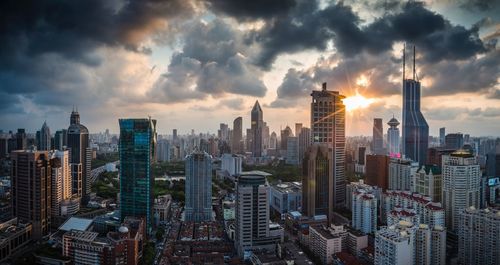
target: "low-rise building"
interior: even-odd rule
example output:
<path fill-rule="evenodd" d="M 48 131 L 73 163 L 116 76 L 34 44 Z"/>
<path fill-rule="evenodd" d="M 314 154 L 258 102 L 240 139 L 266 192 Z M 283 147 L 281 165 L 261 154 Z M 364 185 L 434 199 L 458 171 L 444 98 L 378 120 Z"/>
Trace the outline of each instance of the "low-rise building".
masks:
<path fill-rule="evenodd" d="M 279 214 L 284 214 L 291 211 L 301 211 L 302 205 L 302 184 L 299 182 L 284 182 L 274 185 L 270 185 L 270 206 L 272 210 Z"/>
<path fill-rule="evenodd" d="M 160 196 L 154 200 L 153 211 L 155 222 L 157 226 L 161 223 L 167 222 L 170 216 L 170 211 L 172 202 L 172 198 L 170 194 Z"/>
<path fill-rule="evenodd" d="M 329 230 L 322 226 L 313 226 L 309 228 L 309 246 L 312 252 L 321 260 L 323 264 L 328 264 L 332 263 L 333 259 L 333 254 L 337 253 L 342 251 L 342 238 L 339 236 L 335 236 L 331 234 Z"/>
<path fill-rule="evenodd" d="M 31 223 L 24 223 L 18 222 L 17 218 L 14 218 L 8 221 L 7 221 L 0 224 L 0 262 L 4 262 L 13 254 L 18 250 L 27 245 L 32 239 L 32 227 Z"/>

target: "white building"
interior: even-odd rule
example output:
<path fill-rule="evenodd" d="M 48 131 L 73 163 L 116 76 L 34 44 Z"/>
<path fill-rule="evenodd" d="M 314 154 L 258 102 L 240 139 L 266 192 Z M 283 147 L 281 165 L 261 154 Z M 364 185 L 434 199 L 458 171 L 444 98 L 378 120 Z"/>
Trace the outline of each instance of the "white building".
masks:
<path fill-rule="evenodd" d="M 242 165 L 243 157 L 226 153 L 221 156 L 221 169 L 222 171 L 226 171 L 230 176 L 234 176 L 239 175 L 242 171 Z"/>
<path fill-rule="evenodd" d="M 172 198 L 170 194 L 160 196 L 154 200 L 153 209 L 154 219 L 157 225 L 164 222 L 168 221 L 169 215 L 170 217 L 170 212 L 172 200 Z"/>
<path fill-rule="evenodd" d="M 425 224 L 420 224 L 416 230 L 415 241 L 415 264 L 424 265 L 442 265 L 446 264 L 446 230 L 440 226 L 436 226 L 432 228 Z"/>
<path fill-rule="evenodd" d="M 342 251 L 342 237 L 337 235 L 337 236 L 332 235 L 329 230 L 321 226 L 311 226 L 309 229 L 309 246 L 312 252 L 321 260 L 323 264 L 331 264 L 333 260 L 332 255 Z"/>
<path fill-rule="evenodd" d="M 431 198 L 435 202 L 442 202 L 442 179 L 441 170 L 435 165 L 430 166 L 426 165 L 420 168 L 416 173 L 412 182 L 412 187 L 411 191 L 416 192 L 423 195 Z"/>
<path fill-rule="evenodd" d="M 409 222 L 415 224 L 415 225 L 420 224 L 420 221 L 419 216 L 414 209 L 404 209 L 400 207 L 395 207 L 394 209 L 388 212 L 386 217 L 387 219 L 387 226 L 395 225 L 399 223 L 400 221 L 404 221 Z"/>
<path fill-rule="evenodd" d="M 475 157 L 467 151 L 459 150 L 449 155 L 442 156 L 443 193 L 442 202 L 446 212 L 446 225 L 450 231 L 458 232 L 459 216 L 460 212 L 464 209 L 471 207 L 479 208 L 480 204 L 481 176 L 480 166 Z"/>
<path fill-rule="evenodd" d="M 381 229 L 376 232 L 375 242 L 374 265 L 385 265 L 408 264 L 415 264 L 415 226 L 411 223 L 402 221 L 396 225 L 381 228 Z"/>
<path fill-rule="evenodd" d="M 352 210 L 352 196 L 354 191 L 362 190 L 369 191 L 369 193 L 374 194 L 378 201 L 379 205 L 382 197 L 382 190 L 380 187 L 374 186 L 369 185 L 364 183 L 362 179 L 357 182 L 350 182 L 350 183 L 346 185 L 346 208 L 350 210 Z"/>
<path fill-rule="evenodd" d="M 445 227 L 445 212 L 440 203 L 434 202 L 428 197 L 423 196 L 420 194 L 407 191 L 394 191 L 388 190 L 383 194 L 382 216 L 386 222 L 387 213 L 397 208 L 408 209 L 414 209 L 419 217 L 420 223 L 427 224 L 431 226 L 439 225 Z"/>
<path fill-rule="evenodd" d="M 352 227 L 365 233 L 372 233 L 376 231 L 377 227 L 377 199 L 374 194 L 370 193 L 370 191 L 361 189 L 353 192 L 352 197 Z"/>
<path fill-rule="evenodd" d="M 496 210 L 491 208 L 483 209 L 479 210 L 473 207 L 463 209 L 459 215 L 458 234 L 458 243 L 459 247 L 458 251 L 460 264 L 500 264 L 500 210 Z"/>
<path fill-rule="evenodd" d="M 410 191 L 412 184 L 413 176 L 417 171 L 419 167 L 418 162 L 414 162 L 408 159 L 395 158 L 391 158 L 389 165 L 389 181 L 388 185 L 389 189 L 394 190 L 403 190 Z"/>
<path fill-rule="evenodd" d="M 392 157 L 396 156 L 400 154 L 400 135 L 399 128 L 396 127 L 400 124 L 398 120 L 393 117 L 388 123 L 389 127 L 387 131 L 387 149 L 389 153 L 390 156 Z"/>

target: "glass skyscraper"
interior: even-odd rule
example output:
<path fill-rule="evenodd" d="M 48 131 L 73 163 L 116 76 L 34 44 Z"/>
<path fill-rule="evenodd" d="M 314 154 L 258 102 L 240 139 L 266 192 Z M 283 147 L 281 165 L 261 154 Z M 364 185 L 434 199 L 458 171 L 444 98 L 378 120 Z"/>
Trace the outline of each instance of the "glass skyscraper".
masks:
<path fill-rule="evenodd" d="M 185 186 L 185 220 L 194 222 L 211 221 L 212 217 L 212 159 L 210 155 L 202 151 L 195 151 L 186 157 L 185 166 L 186 181 Z"/>
<path fill-rule="evenodd" d="M 151 227 L 153 215 L 153 190 L 154 178 L 151 171 L 151 165 L 155 156 L 156 132 L 156 120 L 149 119 L 119 119 L 120 131 L 119 149 L 120 167 L 120 200 L 121 218 L 123 219 L 128 216 L 141 217 L 145 218 L 149 231 Z"/>

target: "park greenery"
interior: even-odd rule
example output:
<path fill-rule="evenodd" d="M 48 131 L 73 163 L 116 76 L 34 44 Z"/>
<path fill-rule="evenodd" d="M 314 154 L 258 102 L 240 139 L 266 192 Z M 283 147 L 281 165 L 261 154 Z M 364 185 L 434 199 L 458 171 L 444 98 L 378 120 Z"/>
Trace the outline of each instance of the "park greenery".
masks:
<path fill-rule="evenodd" d="M 243 171 L 248 171 L 257 170 L 266 172 L 272 174 L 266 179 L 271 183 L 275 183 L 279 181 L 283 182 L 287 182 L 302 181 L 302 173 L 299 167 L 295 165 L 287 165 L 282 162 L 278 163 L 272 163 L 268 165 L 249 165 L 243 164 Z"/>
<path fill-rule="evenodd" d="M 165 176 L 163 175 L 174 176 L 184 176 L 185 165 L 184 162 L 180 161 L 181 162 L 159 162 L 152 165 L 152 168 L 153 176 L 158 177 Z"/>
<path fill-rule="evenodd" d="M 107 199 L 112 198 L 116 198 L 116 197 L 120 190 L 119 185 L 118 176 L 118 172 L 103 172 L 98 178 L 98 179 L 92 186 L 92 192 L 95 192 L 97 196 Z"/>
<path fill-rule="evenodd" d="M 147 244 L 146 242 L 143 252 L 142 263 L 140 264 L 152 264 L 154 263 L 155 253 L 155 244 L 152 242 L 148 242 Z"/>
<path fill-rule="evenodd" d="M 175 180 L 171 181 L 167 180 L 156 180 L 153 189 L 155 198 L 162 195 L 171 194 L 173 200 L 181 202 L 185 202 L 185 182 L 182 178 L 181 180 Z"/>
<path fill-rule="evenodd" d="M 105 165 L 108 163 L 114 162 L 119 160 L 119 153 L 117 152 L 112 152 L 114 153 L 109 153 L 97 154 L 96 158 L 91 161 L 91 168 L 94 169 Z"/>

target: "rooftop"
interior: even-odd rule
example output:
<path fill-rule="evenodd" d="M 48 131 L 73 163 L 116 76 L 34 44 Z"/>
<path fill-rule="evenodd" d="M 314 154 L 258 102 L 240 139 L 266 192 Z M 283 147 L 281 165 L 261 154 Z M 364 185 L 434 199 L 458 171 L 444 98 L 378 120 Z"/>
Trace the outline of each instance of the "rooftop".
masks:
<path fill-rule="evenodd" d="M 75 230 L 84 231 L 88 230 L 88 229 L 92 223 L 92 219 L 81 218 L 77 217 L 70 217 L 64 224 L 59 227 L 59 230 L 66 231 Z"/>

